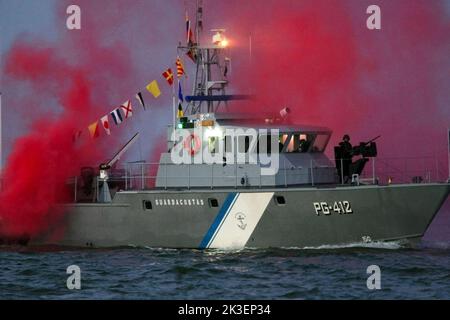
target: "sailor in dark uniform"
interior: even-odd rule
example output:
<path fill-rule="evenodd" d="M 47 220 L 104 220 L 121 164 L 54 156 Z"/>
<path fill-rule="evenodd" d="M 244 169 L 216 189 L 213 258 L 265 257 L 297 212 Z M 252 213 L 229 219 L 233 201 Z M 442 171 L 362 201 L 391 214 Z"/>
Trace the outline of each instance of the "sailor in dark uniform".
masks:
<path fill-rule="evenodd" d="M 306 139 L 302 139 L 299 141 L 299 145 L 298 152 L 299 152 L 303 153 L 308 151 L 310 144 Z"/>
<path fill-rule="evenodd" d="M 350 165 L 352 164 L 353 148 L 350 142 L 350 138 L 348 134 L 343 135 L 343 141 L 339 143 L 340 149 L 341 147 L 341 151 L 343 170 L 342 168 L 344 178 L 346 183 L 349 180 L 350 176 Z"/>

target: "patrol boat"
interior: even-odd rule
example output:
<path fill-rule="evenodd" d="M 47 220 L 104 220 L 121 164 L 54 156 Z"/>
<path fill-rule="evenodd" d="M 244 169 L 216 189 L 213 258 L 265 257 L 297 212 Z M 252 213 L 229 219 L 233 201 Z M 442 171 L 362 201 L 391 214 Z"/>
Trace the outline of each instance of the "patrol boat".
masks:
<path fill-rule="evenodd" d="M 118 160 L 139 137 L 138 133 L 109 161 L 96 169 L 83 167 L 81 175 L 73 180 L 74 203 L 64 204 L 65 214 L 46 235 L 32 241 L 37 244 L 51 244 L 82 247 L 104 247 L 135 246 L 169 248 L 228 249 L 282 247 L 312 247 L 378 241 L 413 240 L 421 238 L 450 192 L 449 182 L 425 183 L 416 177 L 412 183 L 395 184 L 376 174 L 374 163 L 377 152 L 376 141 L 362 143 L 352 150 L 353 159 L 344 159 L 341 148 L 335 147 L 335 160 L 328 159 L 325 152 L 332 133 L 329 128 L 294 124 L 288 121 L 290 109 L 284 108 L 275 115 L 234 114 L 226 111 L 229 103 L 247 97 L 225 94 L 228 83 L 226 75 L 230 61 L 227 57 L 223 30 L 216 29 L 212 45 L 190 44 L 178 47 L 179 52 L 190 54 L 196 61 L 192 96 L 185 97 L 189 104 L 177 118 L 174 102 L 174 119 L 168 127 L 166 152 L 162 153 L 158 164 L 139 162 L 125 164 L 124 168 L 119 169 Z M 56 240 L 49 235 L 62 228 L 65 233 Z M 369 180 L 364 174 L 368 171 L 373 173 Z"/>

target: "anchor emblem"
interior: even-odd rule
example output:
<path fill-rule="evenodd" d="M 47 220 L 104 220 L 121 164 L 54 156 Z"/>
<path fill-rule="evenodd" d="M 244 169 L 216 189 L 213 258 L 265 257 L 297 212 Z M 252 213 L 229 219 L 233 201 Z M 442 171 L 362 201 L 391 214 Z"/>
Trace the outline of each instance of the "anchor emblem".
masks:
<path fill-rule="evenodd" d="M 244 213 L 240 212 L 239 212 L 235 214 L 236 221 L 237 219 L 239 223 L 236 225 L 243 230 L 245 230 L 248 224 L 244 223 L 246 217 Z"/>

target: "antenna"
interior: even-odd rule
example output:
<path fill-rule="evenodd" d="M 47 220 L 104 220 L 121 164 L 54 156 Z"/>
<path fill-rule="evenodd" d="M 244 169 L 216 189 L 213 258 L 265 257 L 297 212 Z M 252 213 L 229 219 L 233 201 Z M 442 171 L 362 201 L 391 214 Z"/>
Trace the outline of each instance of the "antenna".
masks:
<path fill-rule="evenodd" d="M 201 0 L 197 0 L 197 4 L 196 21 L 195 30 L 197 43 L 199 43 L 200 34 L 203 30 L 203 1 Z"/>

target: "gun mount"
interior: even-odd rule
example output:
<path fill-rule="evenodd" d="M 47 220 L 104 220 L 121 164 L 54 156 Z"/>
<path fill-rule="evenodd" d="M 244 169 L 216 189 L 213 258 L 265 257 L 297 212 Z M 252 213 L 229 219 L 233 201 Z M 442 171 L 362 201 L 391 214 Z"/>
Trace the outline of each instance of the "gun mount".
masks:
<path fill-rule="evenodd" d="M 105 171 L 111 169 L 118 161 L 121 157 L 135 142 L 139 136 L 139 133 L 137 133 L 117 152 L 108 162 L 100 164 L 99 168 L 101 172 L 102 171 Z"/>
<path fill-rule="evenodd" d="M 378 136 L 366 142 L 362 142 L 357 146 L 353 147 L 352 154 L 353 156 L 357 156 L 360 155 L 364 158 L 376 157 L 377 155 L 377 147 L 375 141 L 381 136 Z"/>
<path fill-rule="evenodd" d="M 369 158 L 377 157 L 377 147 L 375 141 L 381 136 L 378 136 L 366 142 L 360 142 L 358 146 L 353 147 L 351 150 L 345 150 L 341 145 L 334 147 L 336 168 L 341 181 L 347 182 L 354 174 L 361 175 L 367 162 L 369 161 Z M 358 159 L 356 161 L 352 161 L 354 156 L 362 156 Z"/>

